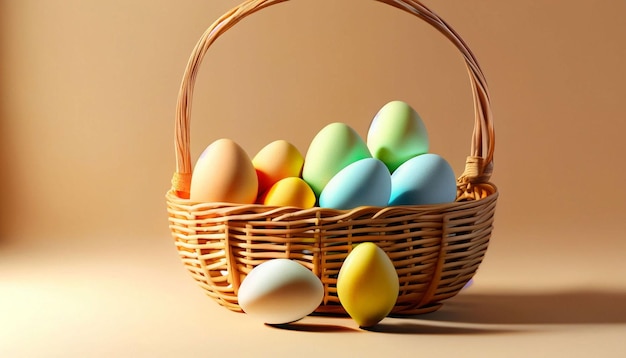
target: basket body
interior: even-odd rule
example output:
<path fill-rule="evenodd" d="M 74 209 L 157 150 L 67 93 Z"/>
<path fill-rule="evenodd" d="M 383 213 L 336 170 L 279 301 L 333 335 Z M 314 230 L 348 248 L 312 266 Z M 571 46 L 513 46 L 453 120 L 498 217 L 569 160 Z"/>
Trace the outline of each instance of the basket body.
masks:
<path fill-rule="evenodd" d="M 237 301 L 238 287 L 249 271 L 267 259 L 284 258 L 296 260 L 308 268 L 321 279 L 325 290 L 324 300 L 316 312 L 339 314 L 345 313 L 337 297 L 336 288 L 337 277 L 343 261 L 356 243 L 376 242 L 389 256 L 394 264 L 400 280 L 400 292 L 392 314 L 401 315 L 424 313 L 438 309 L 440 301 L 456 295 L 474 275 L 486 252 L 492 231 L 497 194 L 494 186 L 493 191 L 481 199 L 457 202 L 443 205 L 392 207 L 362 207 L 347 212 L 317 208 L 304 210 L 288 207 L 270 207 L 259 205 L 245 205 L 194 203 L 178 198 L 172 190 L 167 195 L 170 227 L 181 259 L 193 277 L 212 299 L 231 310 L 240 311 Z"/>
<path fill-rule="evenodd" d="M 176 170 L 166 198 L 170 229 L 183 264 L 206 293 L 220 304 L 234 311 L 241 311 L 236 297 L 241 283 L 253 268 L 270 259 L 283 258 L 296 260 L 320 278 L 324 286 L 324 299 L 316 312 L 334 314 L 346 314 L 337 297 L 336 282 L 341 265 L 356 243 L 374 242 L 388 254 L 398 273 L 400 284 L 398 299 L 392 311 L 393 315 L 409 315 L 430 312 L 439 308 L 442 301 L 457 294 L 475 274 L 485 255 L 491 236 L 498 193 L 496 187 L 489 181 L 492 173 L 495 136 L 487 84 L 478 62 L 466 43 L 445 21 L 417 0 L 375 0 L 414 15 L 439 31 L 460 51 L 466 63 L 474 100 L 474 129 L 464 172 L 457 180 L 457 201 L 449 204 L 421 206 L 363 207 L 345 211 L 318 208 L 304 209 L 260 205 L 192 202 L 188 198 L 191 175 L 190 134 L 191 105 L 195 81 L 202 61 L 208 49 L 218 37 L 245 17 L 262 9 L 289 0 L 245 0 L 242 4 L 217 19 L 203 34 L 191 54 L 180 86 L 175 123 Z"/>

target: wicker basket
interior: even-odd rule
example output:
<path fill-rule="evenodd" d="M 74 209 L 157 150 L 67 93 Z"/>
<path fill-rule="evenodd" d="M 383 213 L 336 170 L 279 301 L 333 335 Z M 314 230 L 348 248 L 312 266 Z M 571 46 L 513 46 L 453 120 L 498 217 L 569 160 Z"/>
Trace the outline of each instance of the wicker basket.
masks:
<path fill-rule="evenodd" d="M 220 304 L 234 311 L 240 311 L 237 295 L 241 282 L 254 267 L 269 259 L 288 258 L 300 262 L 321 279 L 325 290 L 324 298 L 316 313 L 345 314 L 336 293 L 337 276 L 343 261 L 355 243 L 374 242 L 385 250 L 394 263 L 400 280 L 400 291 L 392 315 L 410 315 L 434 311 L 440 307 L 442 301 L 457 294 L 474 275 L 486 252 L 491 234 L 498 191 L 490 182 L 494 144 L 494 135 L 488 90 L 482 71 L 468 46 L 449 25 L 418 1 L 403 0 L 378 0 L 421 18 L 448 38 L 464 56 L 472 85 L 475 108 L 475 122 L 470 151 L 464 172 L 458 179 L 457 201 L 453 203 L 423 206 L 365 207 L 344 211 L 316 207 L 309 209 L 216 203 L 192 202 L 187 199 L 192 171 L 189 140 L 191 103 L 194 84 L 201 61 L 211 44 L 223 33 L 247 16 L 263 8 L 288 0 L 248 0 L 221 17 L 203 34 L 190 57 L 182 82 L 178 99 L 175 126 L 176 171 L 172 180 L 172 187 L 166 194 L 170 228 L 183 264 L 206 293 Z"/>

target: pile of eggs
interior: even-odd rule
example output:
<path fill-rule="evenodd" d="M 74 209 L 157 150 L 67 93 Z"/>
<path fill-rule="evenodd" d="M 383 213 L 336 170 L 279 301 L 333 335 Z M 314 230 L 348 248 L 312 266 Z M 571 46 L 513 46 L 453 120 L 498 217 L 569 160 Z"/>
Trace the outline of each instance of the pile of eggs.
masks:
<path fill-rule="evenodd" d="M 325 126 L 312 140 L 305 157 L 289 142 L 282 140 L 274 141 L 263 148 L 251 159 L 242 147 L 230 139 L 219 139 L 208 146 L 197 160 L 192 177 L 189 200 L 200 202 L 221 202 L 309 208 L 316 206 L 344 210 L 365 206 L 425 205 L 453 202 L 456 198 L 456 178 L 451 167 L 445 159 L 429 151 L 429 140 L 425 126 L 417 112 L 403 101 L 391 101 L 381 108 L 372 121 L 365 141 L 347 124 L 337 122 Z M 302 264 L 290 259 L 271 259 L 255 267 L 242 282 L 238 291 L 238 305 L 249 315 L 266 324 L 283 324 L 296 321 L 314 312 L 324 299 L 324 288 L 321 280 Z M 341 266 L 337 280 L 337 295 L 345 311 L 362 327 L 372 327 L 389 314 L 395 305 L 399 291 L 399 280 L 393 262 L 381 248 L 372 242 L 364 242 L 353 247 Z"/>
<path fill-rule="evenodd" d="M 192 176 L 189 199 L 198 202 L 221 202 L 309 208 L 316 206 L 342 210 L 352 209 L 361 206 L 386 206 L 438 204 L 452 202 L 456 199 L 456 177 L 449 163 L 443 157 L 429 152 L 429 141 L 425 125 L 416 111 L 404 101 L 392 101 L 383 106 L 372 120 L 365 141 L 347 124 L 338 122 L 329 124 L 315 135 L 304 158 L 295 146 L 284 140 L 277 140 L 265 146 L 251 159 L 243 148 L 230 139 L 219 139 L 209 145 L 198 158 Z"/>

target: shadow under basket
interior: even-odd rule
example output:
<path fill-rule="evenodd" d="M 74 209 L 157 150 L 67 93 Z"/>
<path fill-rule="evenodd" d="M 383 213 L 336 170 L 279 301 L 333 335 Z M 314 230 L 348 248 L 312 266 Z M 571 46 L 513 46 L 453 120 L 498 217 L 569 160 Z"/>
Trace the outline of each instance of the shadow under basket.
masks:
<path fill-rule="evenodd" d="M 170 189 L 166 195 L 170 229 L 182 262 L 203 290 L 213 299 L 230 310 L 240 311 L 237 295 L 240 284 L 252 269 L 269 259 L 286 258 L 299 262 L 320 278 L 324 288 L 324 299 L 316 312 L 326 314 L 346 314 L 337 297 L 336 286 L 338 274 L 343 262 L 356 243 L 374 242 L 386 252 L 396 268 L 399 279 L 399 295 L 391 315 L 411 315 L 435 311 L 441 306 L 441 302 L 457 294 L 475 274 L 485 255 L 491 236 L 498 191 L 489 181 L 492 171 L 494 136 L 488 91 L 482 70 L 466 44 L 449 25 L 418 1 L 377 0 L 413 14 L 436 28 L 455 45 L 465 59 L 473 92 L 475 115 L 470 151 L 463 174 L 457 180 L 457 201 L 452 203 L 418 206 L 362 207 L 351 210 L 338 210 L 315 207 L 308 209 L 289 207 L 275 207 L 253 204 L 207 203 L 189 201 L 188 196 L 192 170 L 189 137 L 192 92 L 202 58 L 214 40 L 246 16 L 261 9 L 287 0 L 248 0 L 221 17 L 202 35 L 189 60 L 180 89 L 175 123 L 177 166 Z"/>

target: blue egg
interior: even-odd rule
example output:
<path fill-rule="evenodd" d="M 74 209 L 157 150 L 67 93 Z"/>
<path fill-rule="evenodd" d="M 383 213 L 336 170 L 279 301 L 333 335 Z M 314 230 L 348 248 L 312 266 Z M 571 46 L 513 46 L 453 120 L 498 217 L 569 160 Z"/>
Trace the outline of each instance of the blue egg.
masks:
<path fill-rule="evenodd" d="M 439 155 L 431 153 L 427 153 L 411 158 L 398 167 L 391 176 L 392 186 L 392 190 L 389 202 L 389 206 L 406 205 L 416 205 L 439 204 L 452 202 L 456 200 L 457 187 L 456 186 L 457 181 L 453 170 L 447 161 Z"/>
<path fill-rule="evenodd" d="M 386 206 L 389 200 L 391 191 L 391 175 L 386 165 L 380 160 L 373 158 L 365 158 L 348 165 L 331 178 L 324 188 L 319 198 L 319 206 L 322 207 L 342 210 L 346 210 L 362 206 Z"/>

